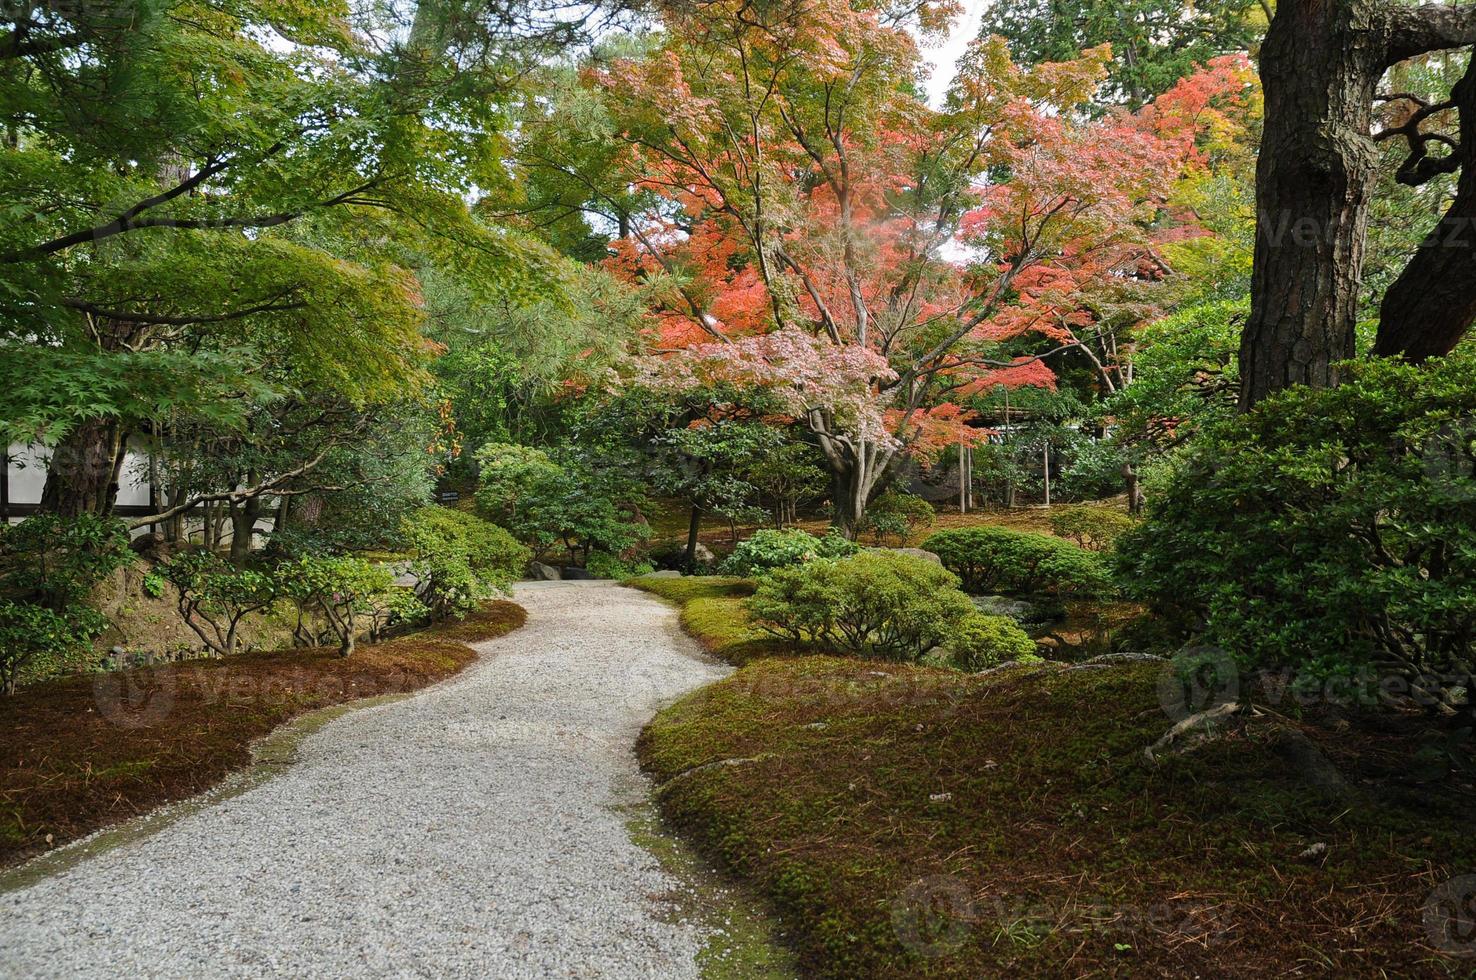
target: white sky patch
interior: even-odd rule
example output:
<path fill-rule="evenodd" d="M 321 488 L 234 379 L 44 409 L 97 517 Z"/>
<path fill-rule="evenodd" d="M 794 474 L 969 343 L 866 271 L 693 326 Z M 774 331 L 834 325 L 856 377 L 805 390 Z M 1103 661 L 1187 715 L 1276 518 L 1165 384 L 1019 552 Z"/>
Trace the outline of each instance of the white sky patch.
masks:
<path fill-rule="evenodd" d="M 957 60 L 978 33 L 983 13 L 990 0 L 963 0 L 964 10 L 955 22 L 946 41 L 936 46 L 922 46 L 922 53 L 931 70 L 927 86 L 928 103 L 935 108 L 939 107 L 953 78 Z"/>

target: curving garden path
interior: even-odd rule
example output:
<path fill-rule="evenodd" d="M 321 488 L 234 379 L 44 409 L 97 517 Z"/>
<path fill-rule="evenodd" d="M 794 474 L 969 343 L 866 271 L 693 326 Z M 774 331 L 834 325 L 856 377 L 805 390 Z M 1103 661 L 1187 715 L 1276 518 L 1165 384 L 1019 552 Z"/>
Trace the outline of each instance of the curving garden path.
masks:
<path fill-rule="evenodd" d="M 726 672 L 703 660 L 679 630 L 673 610 L 649 596 L 606 583 L 548 583 L 520 586 L 516 597 L 530 612 L 526 628 L 478 646 L 483 658 L 456 678 L 398 702 L 349 713 L 302 742 L 297 765 L 248 792 L 184 817 L 156 835 L 107 851 L 45 881 L 0 897 L 0 976 L 37 977 L 393 976 L 695 978 L 695 957 L 704 937 L 697 925 L 671 921 L 661 897 L 677 883 L 628 837 L 622 808 L 645 793 L 631 748 L 640 728 L 659 706 Z"/>

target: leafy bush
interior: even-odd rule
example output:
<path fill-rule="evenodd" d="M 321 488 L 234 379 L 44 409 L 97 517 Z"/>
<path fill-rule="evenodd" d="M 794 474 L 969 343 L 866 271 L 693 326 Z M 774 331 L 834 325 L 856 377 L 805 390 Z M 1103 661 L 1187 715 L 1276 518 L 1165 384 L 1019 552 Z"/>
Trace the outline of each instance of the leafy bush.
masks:
<path fill-rule="evenodd" d="M 1058 509 L 1051 515 L 1051 528 L 1057 536 L 1071 540 L 1079 546 L 1093 552 L 1109 551 L 1120 536 L 1136 527 L 1138 522 L 1132 517 L 1119 511 L 1101 507 L 1071 506 Z"/>
<path fill-rule="evenodd" d="M 587 559 L 597 549 L 616 555 L 643 541 L 647 528 L 616 502 L 615 491 L 586 466 L 563 466 L 540 449 L 493 442 L 480 450 L 476 456 L 481 466 L 480 485 L 476 495 L 479 512 L 507 528 L 514 537 L 542 557 L 555 547 L 565 548 L 571 565 Z"/>
<path fill-rule="evenodd" d="M 19 601 L 34 603 L 65 615 L 69 607 L 87 601 L 94 587 L 110 574 L 133 561 L 126 529 L 120 522 L 91 515 L 68 518 L 51 515 L 37 515 L 13 526 L 0 524 L 0 595 Z"/>
<path fill-rule="evenodd" d="M 864 655 L 899 661 L 915 661 L 953 634 L 961 620 L 972 613 L 973 605 L 957 588 L 959 579 L 930 561 L 894 552 L 868 552 L 837 560 L 816 560 L 794 567 L 776 569 L 762 579 L 747 606 L 760 627 L 794 642 L 817 642 Z"/>
<path fill-rule="evenodd" d="M 360 558 L 349 556 L 304 556 L 296 561 L 280 564 L 276 571 L 280 591 L 296 603 L 298 611 L 296 635 L 302 640 L 306 615 L 319 614 L 339 646 L 340 656 L 352 655 L 360 626 L 360 617 L 369 613 L 370 599 L 390 588 L 393 578 L 387 569 Z"/>
<path fill-rule="evenodd" d="M 430 619 L 430 610 L 416 595 L 414 589 L 393 586 L 372 595 L 366 603 L 366 613 L 368 617 L 368 635 L 371 642 L 378 643 L 387 636 L 390 631 L 400 627 L 412 627 L 422 625 Z"/>
<path fill-rule="evenodd" d="M 996 666 L 1000 663 L 1024 659 L 1036 655 L 1036 645 L 1019 625 L 1007 617 L 986 615 L 977 613 L 965 617 L 948 640 L 952 664 L 961 671 L 976 672 Z"/>
<path fill-rule="evenodd" d="M 278 597 L 278 583 L 272 575 L 254 569 L 235 567 L 208 551 L 193 551 L 180 554 L 158 567 L 176 588 L 178 608 L 182 619 L 208 648 L 222 655 L 234 655 L 239 645 L 239 626 L 247 615 L 271 605 Z"/>
<path fill-rule="evenodd" d="M 1129 458 L 1123 446 L 1110 439 L 1098 439 L 1074 429 L 1067 429 L 1062 432 L 1062 444 L 1055 452 L 1067 461 L 1053 480 L 1052 491 L 1053 499 L 1083 501 L 1100 499 L 1122 492 L 1125 486 L 1122 468 Z"/>
<path fill-rule="evenodd" d="M 923 548 L 938 554 L 945 567 L 961 578 L 967 591 L 975 593 L 1042 593 L 1062 596 L 1099 597 L 1111 594 L 1113 587 L 1108 566 L 1100 556 L 1069 542 L 1051 536 L 991 526 L 944 531 L 930 536 L 923 544 Z"/>
<path fill-rule="evenodd" d="M 586 570 L 596 578 L 620 581 L 628 578 L 650 574 L 655 570 L 651 563 L 642 559 L 626 560 L 602 551 L 596 551 L 591 553 L 586 561 Z"/>
<path fill-rule="evenodd" d="M 530 560 L 531 553 L 502 528 L 469 514 L 438 506 L 428 506 L 413 513 L 402 522 L 401 531 L 412 553 L 411 568 L 418 578 L 417 595 L 431 611 L 432 617 L 439 620 L 468 612 L 494 593 L 505 593 L 509 585 L 520 576 Z"/>
<path fill-rule="evenodd" d="M 1124 580 L 1136 595 L 1202 629 L 1204 642 L 1221 646 L 1249 668 L 1294 669 L 1305 679 L 1382 674 L 1424 691 L 1448 709 L 1470 714 L 1470 672 L 1476 640 L 1476 360 L 1468 351 L 1417 367 L 1382 361 L 1352 364 L 1342 385 L 1329 391 L 1298 388 L 1277 394 L 1242 416 L 1206 428 L 1153 501 L 1149 520 L 1118 542 L 1117 559 Z"/>
<path fill-rule="evenodd" d="M 722 566 L 723 574 L 744 577 L 756 576 L 775 569 L 796 566 L 813 560 L 847 557 L 859 551 L 859 546 L 833 531 L 822 538 L 798 529 L 779 530 L 765 529 L 758 531 L 740 544 Z"/>
<path fill-rule="evenodd" d="M 90 642 L 106 629 L 109 621 L 89 603 L 92 590 L 108 575 L 132 561 L 127 532 L 119 522 L 88 515 L 72 518 L 41 514 L 14 526 L 0 523 L 0 685 L 8 695 L 23 676 L 43 677 L 90 655 Z"/>
<path fill-rule="evenodd" d="M 92 638 L 90 631 L 74 622 L 39 605 L 0 600 L 0 688 L 5 695 L 14 694 L 22 674 L 29 673 L 42 676 L 60 671 Z"/>
<path fill-rule="evenodd" d="M 880 545 L 886 537 L 890 536 L 905 541 L 920 529 L 932 526 L 937 515 L 930 503 L 920 497 L 890 489 L 870 504 L 858 530 L 862 533 L 872 533 L 876 544 Z"/>

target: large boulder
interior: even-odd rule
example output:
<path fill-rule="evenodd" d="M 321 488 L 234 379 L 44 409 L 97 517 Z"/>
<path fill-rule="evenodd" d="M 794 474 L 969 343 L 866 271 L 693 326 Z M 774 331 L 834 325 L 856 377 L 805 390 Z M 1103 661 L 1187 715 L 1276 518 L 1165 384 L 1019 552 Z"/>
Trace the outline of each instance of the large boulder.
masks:
<path fill-rule="evenodd" d="M 594 580 L 595 576 L 585 568 L 574 566 L 566 566 L 561 569 L 561 576 L 563 580 L 572 581 Z"/>
<path fill-rule="evenodd" d="M 694 559 L 699 564 L 713 564 L 716 560 L 716 555 L 704 544 L 698 541 L 694 553 Z"/>
<path fill-rule="evenodd" d="M 530 579 L 545 581 L 559 581 L 562 576 L 559 568 L 536 561 L 529 564 L 529 575 Z"/>

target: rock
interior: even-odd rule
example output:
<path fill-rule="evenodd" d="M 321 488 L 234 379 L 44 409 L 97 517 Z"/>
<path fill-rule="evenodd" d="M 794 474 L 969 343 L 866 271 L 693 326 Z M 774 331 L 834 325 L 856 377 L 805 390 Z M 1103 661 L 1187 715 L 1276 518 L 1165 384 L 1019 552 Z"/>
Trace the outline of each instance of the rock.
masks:
<path fill-rule="evenodd" d="M 1298 859 L 1304 861 L 1316 861 L 1325 856 L 1328 850 L 1328 845 L 1324 842 L 1316 842 L 1298 854 Z"/>
<path fill-rule="evenodd" d="M 536 561 L 529 564 L 529 577 L 535 580 L 548 581 L 557 581 L 561 579 L 561 573 L 558 568 Z"/>
<path fill-rule="evenodd" d="M 586 569 L 574 566 L 567 566 L 560 569 L 562 580 L 575 581 L 593 580 L 595 576 Z"/>
<path fill-rule="evenodd" d="M 684 577 L 682 572 L 675 570 L 664 570 L 651 573 L 645 576 L 645 578 L 662 579 L 680 578 Z"/>
<path fill-rule="evenodd" d="M 971 600 L 980 613 L 987 615 L 1008 617 L 1023 625 L 1040 625 L 1060 618 L 1060 610 L 1026 600 L 994 595 L 971 596 Z"/>
<path fill-rule="evenodd" d="M 716 557 L 712 551 L 705 545 L 698 541 L 694 553 L 694 558 L 697 563 L 702 564 L 710 564 L 716 562 Z"/>
<path fill-rule="evenodd" d="M 867 551 L 876 552 L 888 552 L 907 555 L 927 561 L 942 566 L 942 560 L 936 553 L 919 548 L 868 548 Z"/>
<path fill-rule="evenodd" d="M 169 558 L 173 550 L 164 535 L 159 533 L 148 533 L 132 539 L 129 543 L 129 548 L 135 553 L 150 560 L 159 561 Z"/>

